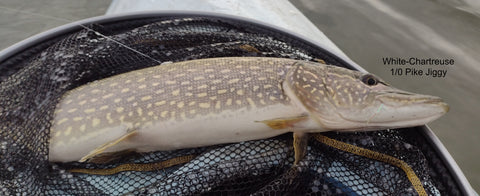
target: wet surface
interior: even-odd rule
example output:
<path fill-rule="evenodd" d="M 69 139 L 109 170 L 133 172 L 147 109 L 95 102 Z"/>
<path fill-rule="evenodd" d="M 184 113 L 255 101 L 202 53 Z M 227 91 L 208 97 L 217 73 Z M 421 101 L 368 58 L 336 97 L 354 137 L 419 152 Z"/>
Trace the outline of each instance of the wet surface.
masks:
<path fill-rule="evenodd" d="M 480 16 L 475 6 L 460 2 L 434 1 L 416 1 L 412 0 L 404 1 L 351 1 L 343 0 L 339 1 L 319 0 L 292 0 L 291 2 L 295 5 L 322 31 L 341 49 L 353 60 L 370 72 L 374 73 L 398 88 L 419 93 L 435 95 L 443 98 L 450 106 L 450 111 L 443 117 L 429 125 L 455 159 L 469 180 L 474 189 L 480 190 L 480 150 L 478 142 L 480 141 L 480 123 L 478 112 L 480 108 L 480 58 L 478 54 L 480 47 Z M 424 58 L 451 59 L 455 61 L 453 66 L 432 65 L 434 66 L 385 65 L 381 59 L 386 57 L 398 57 L 407 59 L 411 57 Z M 405 75 L 405 68 L 418 68 L 426 72 L 429 68 L 447 70 L 446 77 L 431 77 L 415 75 Z M 392 74 L 391 69 L 403 68 L 404 72 L 402 76 Z"/>
<path fill-rule="evenodd" d="M 381 77 L 398 88 L 419 93 L 441 96 L 450 106 L 450 112 L 438 120 L 429 124 L 460 166 L 474 188 L 480 191 L 480 149 L 478 143 L 480 139 L 480 120 L 478 116 L 480 95 L 480 57 L 478 53 L 480 49 L 480 4 L 469 4 L 459 1 L 416 1 L 412 0 L 402 1 L 366 1 L 362 3 L 357 1 L 309 0 L 290 0 L 301 11 L 352 59 L 369 71 Z M 38 33 L 73 21 L 104 14 L 110 3 L 108 0 L 97 1 L 79 0 L 73 1 L 53 0 L 32 1 L 4 0 L 0 3 L 0 50 Z M 381 61 L 385 57 L 454 59 L 454 66 L 410 66 L 386 65 Z M 426 72 L 429 68 L 447 70 L 446 77 L 404 76 L 392 75 L 391 68 L 420 68 Z"/>
<path fill-rule="evenodd" d="M 37 1 L 19 0 L 2 0 L 0 3 L 0 37 L 2 41 L 0 43 L 0 50 L 1 50 L 38 33 L 69 23 L 79 20 L 100 15 L 104 15 L 110 3 L 110 0 L 98 0 L 94 1 L 84 0 L 70 0 L 66 1 L 62 0 L 43 0 Z"/>

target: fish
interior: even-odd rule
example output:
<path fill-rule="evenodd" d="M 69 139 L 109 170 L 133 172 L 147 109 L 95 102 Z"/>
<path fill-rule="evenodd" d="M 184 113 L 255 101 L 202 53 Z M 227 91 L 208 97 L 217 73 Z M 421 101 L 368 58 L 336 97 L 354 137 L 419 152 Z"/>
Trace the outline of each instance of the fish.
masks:
<path fill-rule="evenodd" d="M 123 152 L 138 152 L 165 151 L 271 138 L 293 131 L 295 156 L 295 165 L 304 156 L 308 138 L 308 134 L 329 131 L 368 131 L 424 125 L 440 117 L 449 110 L 449 106 L 439 97 L 412 93 L 395 88 L 373 74 L 356 71 L 332 65 L 315 62 L 282 58 L 264 57 L 221 57 L 186 61 L 160 65 L 120 74 L 88 83 L 68 91 L 60 98 L 55 110 L 50 130 L 49 151 L 48 159 L 52 162 L 93 161 L 102 157 L 121 156 Z"/>

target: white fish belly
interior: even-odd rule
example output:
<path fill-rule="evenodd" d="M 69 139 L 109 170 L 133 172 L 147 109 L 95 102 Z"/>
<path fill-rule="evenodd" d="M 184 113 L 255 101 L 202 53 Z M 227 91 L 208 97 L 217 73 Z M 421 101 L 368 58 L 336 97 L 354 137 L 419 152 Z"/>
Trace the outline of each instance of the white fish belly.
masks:
<path fill-rule="evenodd" d="M 289 105 L 277 104 L 258 109 L 247 110 L 246 108 L 234 111 L 226 111 L 216 114 L 211 114 L 203 116 L 198 116 L 193 119 L 187 119 L 181 122 L 171 121 L 157 123 L 139 130 L 138 135 L 131 140 L 130 147 L 135 146 L 137 151 L 143 152 L 154 151 L 179 149 L 206 146 L 219 144 L 230 143 L 274 137 L 292 130 L 286 129 L 273 129 L 263 123 L 257 121 L 269 120 L 279 118 L 295 117 L 304 114 L 304 111 L 296 107 Z M 302 127 L 301 129 L 309 129 L 313 127 Z M 126 146 L 118 146 L 121 148 L 129 148 Z"/>

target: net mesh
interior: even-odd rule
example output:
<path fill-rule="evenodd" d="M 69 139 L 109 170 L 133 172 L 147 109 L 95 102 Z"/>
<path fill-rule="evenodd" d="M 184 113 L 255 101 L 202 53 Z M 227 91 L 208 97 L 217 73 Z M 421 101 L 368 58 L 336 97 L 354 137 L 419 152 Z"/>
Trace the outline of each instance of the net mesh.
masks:
<path fill-rule="evenodd" d="M 150 17 L 95 24 L 45 41 L 11 57 L 0 63 L 0 195 L 209 195 L 420 195 L 461 195 L 459 188 L 437 154 L 416 128 L 355 133 L 343 133 L 329 132 L 310 139 L 307 155 L 293 170 L 292 134 L 287 134 L 269 139 L 191 149 L 148 153 L 125 157 L 114 163 L 106 164 L 80 163 L 48 163 L 48 139 L 54 108 L 64 92 L 92 81 L 118 74 L 163 63 L 205 58 L 235 56 L 256 56 L 279 57 L 314 61 L 323 60 L 328 64 L 349 67 L 344 61 L 320 48 L 291 35 L 256 24 L 232 19 L 194 15 L 190 16 Z"/>

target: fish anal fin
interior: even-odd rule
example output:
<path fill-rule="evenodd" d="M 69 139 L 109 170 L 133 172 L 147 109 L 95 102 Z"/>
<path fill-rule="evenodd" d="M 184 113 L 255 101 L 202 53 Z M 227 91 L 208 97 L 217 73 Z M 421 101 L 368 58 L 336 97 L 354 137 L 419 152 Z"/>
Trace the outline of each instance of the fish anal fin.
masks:
<path fill-rule="evenodd" d="M 79 162 L 84 162 L 91 159 L 104 153 L 105 150 L 118 144 L 123 141 L 126 141 L 133 137 L 137 134 L 137 131 L 130 131 L 128 132 L 117 139 L 106 143 L 98 147 L 90 152 L 85 156 L 80 159 Z"/>
<path fill-rule="evenodd" d="M 103 164 L 111 162 L 122 158 L 136 154 L 137 154 L 135 150 L 131 149 L 127 149 L 129 150 L 125 150 L 114 152 L 104 152 L 96 155 L 87 160 L 87 162 L 92 163 L 99 164 Z"/>
<path fill-rule="evenodd" d="M 300 116 L 285 118 L 278 118 L 269 120 L 257 121 L 256 122 L 264 123 L 265 124 L 271 128 L 274 129 L 278 129 L 293 128 L 296 123 L 303 121 L 308 120 L 309 117 L 307 115 L 304 115 Z"/>
<path fill-rule="evenodd" d="M 294 150 L 295 156 L 294 154 L 295 158 L 294 165 L 296 165 L 303 159 L 305 155 L 307 150 L 308 142 L 309 136 L 308 138 L 308 133 L 300 132 L 294 132 L 293 135 L 294 138 L 293 143 Z"/>

